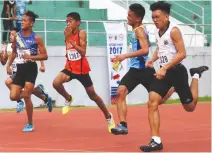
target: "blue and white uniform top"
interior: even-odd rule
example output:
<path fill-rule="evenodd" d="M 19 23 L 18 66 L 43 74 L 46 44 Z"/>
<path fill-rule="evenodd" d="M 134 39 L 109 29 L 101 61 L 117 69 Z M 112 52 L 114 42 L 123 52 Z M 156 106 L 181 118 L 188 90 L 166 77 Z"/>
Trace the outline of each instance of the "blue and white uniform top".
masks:
<path fill-rule="evenodd" d="M 136 29 L 141 28 L 143 28 L 146 33 L 147 39 L 149 39 L 148 33 L 146 28 L 143 24 L 141 25 L 138 27 L 137 27 L 131 31 L 130 35 L 129 50 L 127 51 L 132 52 L 134 52 L 139 50 L 142 49 L 142 45 L 141 47 L 139 40 L 136 37 Z M 130 60 L 129 65 L 130 68 L 134 68 L 139 69 L 145 68 L 145 64 L 148 59 L 148 54 L 145 55 L 144 55 L 137 57 L 133 57 L 128 60 Z"/>
<path fill-rule="evenodd" d="M 26 53 L 30 55 L 34 56 L 38 54 L 38 47 L 36 43 L 36 39 L 35 38 L 36 35 L 33 31 L 32 34 L 30 36 L 26 37 L 25 38 L 22 34 L 22 31 L 20 31 L 17 35 L 16 40 L 17 54 L 16 59 L 17 57 L 17 64 L 21 64 L 26 63 L 26 60 L 24 58 L 24 53 Z"/>

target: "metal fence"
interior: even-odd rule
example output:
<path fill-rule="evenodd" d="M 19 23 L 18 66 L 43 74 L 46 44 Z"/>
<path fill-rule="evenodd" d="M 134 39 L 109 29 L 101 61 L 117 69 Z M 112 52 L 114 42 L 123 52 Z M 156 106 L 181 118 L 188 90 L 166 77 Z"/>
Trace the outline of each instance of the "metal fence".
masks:
<path fill-rule="evenodd" d="M 184 36 L 187 40 L 187 46 L 195 47 L 196 46 L 204 46 L 204 44 L 206 44 L 210 45 L 211 43 L 211 31 L 210 31 L 206 34 L 201 33 L 203 32 L 198 31 L 198 27 L 204 27 L 204 30 L 206 27 L 210 27 L 208 28 L 211 29 L 212 24 L 178 24 L 179 27 L 184 28 L 183 32 Z M 65 20 L 51 19 L 39 19 L 35 20 L 38 22 L 42 22 L 43 28 L 38 30 L 35 30 L 35 32 L 40 33 L 42 33 L 44 38 L 43 37 L 46 46 L 50 46 L 48 43 L 48 34 L 51 33 L 60 33 L 62 37 L 62 35 L 64 31 L 64 29 L 58 30 L 48 30 L 52 28 L 53 27 L 47 27 L 48 23 L 56 23 L 64 25 L 63 29 L 64 27 L 65 29 Z M 84 25 L 84 29 L 87 33 L 87 38 L 88 46 L 93 46 L 89 44 L 89 35 L 95 34 L 102 35 L 103 38 L 104 36 L 106 41 L 106 33 L 104 27 L 101 31 L 97 31 L 89 30 L 93 27 L 88 25 L 93 24 L 102 24 L 106 22 L 109 23 L 125 22 L 126 24 L 126 21 L 98 21 L 86 20 L 82 20 L 82 24 Z M 151 43 L 155 43 L 154 33 L 154 29 L 155 27 L 153 23 L 145 23 L 149 32 L 150 38 Z M 6 18 L 0 18 L 0 42 L 2 39 L 2 32 L 4 32 L 2 25 L 2 20 L 9 20 Z M 127 29 L 129 33 L 129 27 L 126 26 L 126 31 Z"/>

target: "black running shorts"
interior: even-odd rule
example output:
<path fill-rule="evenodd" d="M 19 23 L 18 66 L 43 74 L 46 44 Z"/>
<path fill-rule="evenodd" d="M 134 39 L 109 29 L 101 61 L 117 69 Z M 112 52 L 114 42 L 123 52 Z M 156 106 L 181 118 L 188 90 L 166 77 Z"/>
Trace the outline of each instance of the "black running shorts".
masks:
<path fill-rule="evenodd" d="M 173 68 L 168 70 L 166 75 L 164 79 L 159 80 L 159 79 L 154 78 L 153 82 L 149 90 L 157 93 L 162 97 L 164 97 L 172 86 L 176 89 L 175 90 L 178 94 L 183 105 L 184 104 L 188 104 L 192 102 L 193 100 L 192 94 L 188 83 L 188 74 L 186 69 L 183 64 L 178 64 Z"/>
<path fill-rule="evenodd" d="M 35 62 L 26 62 L 28 63 L 21 64 L 17 64 L 17 71 L 14 79 L 13 84 L 18 85 L 22 87 L 24 87 L 24 86 L 26 82 L 31 82 L 29 83 L 35 84 L 35 83 L 37 76 L 38 72 L 37 63 Z"/>
<path fill-rule="evenodd" d="M 86 88 L 90 87 L 94 84 L 93 83 L 90 77 L 89 73 L 85 74 L 74 74 L 71 72 L 65 69 L 61 71 L 63 73 L 69 76 L 70 78 L 70 82 L 72 79 L 76 79 Z"/>
<path fill-rule="evenodd" d="M 152 68 L 141 68 L 143 69 L 130 68 L 130 69 L 125 75 L 122 79 L 120 83 L 120 85 L 123 85 L 127 87 L 128 91 L 129 94 L 137 85 L 142 84 L 147 90 L 148 92 L 150 88 L 150 86 L 154 78 L 155 70 Z"/>

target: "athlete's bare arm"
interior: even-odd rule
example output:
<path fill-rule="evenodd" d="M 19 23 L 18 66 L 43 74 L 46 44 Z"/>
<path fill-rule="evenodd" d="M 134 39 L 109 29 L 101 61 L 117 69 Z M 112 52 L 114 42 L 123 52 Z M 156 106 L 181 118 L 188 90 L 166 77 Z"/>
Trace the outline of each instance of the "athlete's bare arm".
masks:
<path fill-rule="evenodd" d="M 157 47 L 151 59 L 146 62 L 146 67 L 153 67 L 153 63 L 158 59 L 158 47 Z"/>
<path fill-rule="evenodd" d="M 7 61 L 7 56 L 6 47 L 5 50 L 1 50 L 0 53 L 0 60 L 2 65 L 5 65 Z"/>
<path fill-rule="evenodd" d="M 137 57 L 148 54 L 149 50 L 149 44 L 147 39 L 146 34 L 143 28 L 138 28 L 136 31 L 136 37 L 139 41 L 140 45 L 141 46 L 143 47 L 139 50 L 132 52 L 128 52 L 128 53 L 117 56 L 116 59 L 121 62 L 122 61 L 126 59 L 127 58 Z"/>
<path fill-rule="evenodd" d="M 24 59 L 35 60 L 39 61 L 43 60 L 47 60 L 48 58 L 48 57 L 45 46 L 44 45 L 43 41 L 41 37 L 37 35 L 35 38 L 36 42 L 37 46 L 38 44 L 38 49 L 40 53 L 41 54 L 35 55 L 37 56 L 32 56 L 26 53 L 24 55 Z"/>
<path fill-rule="evenodd" d="M 148 54 L 149 50 L 149 45 L 146 34 L 143 28 L 138 28 L 136 31 L 136 37 L 139 41 L 141 47 L 142 45 L 142 48 L 141 49 L 134 52 L 129 52 L 125 54 L 126 58 L 136 57 Z"/>
<path fill-rule="evenodd" d="M 175 27 L 175 28 L 172 29 L 171 34 L 171 38 L 175 47 L 175 48 L 177 52 L 176 56 L 168 63 L 164 66 L 166 70 L 167 70 L 174 66 L 178 64 L 185 58 L 186 58 L 186 53 L 184 43 L 182 36 L 182 35 L 179 29 Z"/>
<path fill-rule="evenodd" d="M 152 62 L 156 62 L 154 61 L 158 60 L 159 56 L 158 58 L 158 49 L 159 51 L 158 47 L 157 47 L 151 59 Z"/>
<path fill-rule="evenodd" d="M 16 57 L 17 51 L 16 45 L 16 41 L 15 40 L 12 44 L 12 50 L 13 50 L 11 54 L 8 58 L 7 67 L 6 65 L 7 72 L 10 76 L 12 73 L 12 72 L 11 68 L 10 68 L 12 64 Z"/>
<path fill-rule="evenodd" d="M 8 54 L 6 50 L 5 50 L 3 54 L 2 53 L 2 57 L 1 61 L 2 65 L 5 65 L 7 63 L 8 59 Z"/>
<path fill-rule="evenodd" d="M 84 30 L 80 30 L 79 35 L 79 40 L 80 38 L 79 42 L 80 40 L 80 45 L 78 45 L 73 41 L 71 40 L 70 42 L 73 47 L 79 52 L 81 56 L 85 56 L 86 54 L 87 39 L 86 32 Z"/>
<path fill-rule="evenodd" d="M 0 52 L 0 60 L 2 65 L 5 65 L 4 58 L 3 60 L 4 53 L 2 52 Z"/>
<path fill-rule="evenodd" d="M 40 63 L 41 65 L 39 70 L 42 72 L 45 72 L 45 66 L 43 61 L 40 61 Z"/>
<path fill-rule="evenodd" d="M 42 72 L 45 72 L 45 66 L 44 61 L 40 61 L 40 69 L 38 69 Z M 38 50 L 38 54 L 40 54 L 40 52 Z"/>

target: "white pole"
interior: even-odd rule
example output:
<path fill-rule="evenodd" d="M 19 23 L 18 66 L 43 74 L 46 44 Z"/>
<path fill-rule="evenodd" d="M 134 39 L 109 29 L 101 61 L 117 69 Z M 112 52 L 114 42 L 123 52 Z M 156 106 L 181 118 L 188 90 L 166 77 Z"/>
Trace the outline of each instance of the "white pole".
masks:
<path fill-rule="evenodd" d="M 2 19 L 0 19 L 0 43 L 2 43 L 2 28 L 1 27 L 2 23 Z"/>
<path fill-rule="evenodd" d="M 87 45 L 89 48 L 89 37 L 88 33 L 89 33 L 88 21 L 86 21 L 86 27 L 87 39 Z"/>
<path fill-rule="evenodd" d="M 44 19 L 44 35 L 45 39 L 44 37 L 45 41 L 45 46 L 47 46 L 47 34 L 46 23 L 46 19 Z"/>
<path fill-rule="evenodd" d="M 129 4 L 129 0 L 127 0 L 127 4 L 126 9 L 128 12 Z"/>

